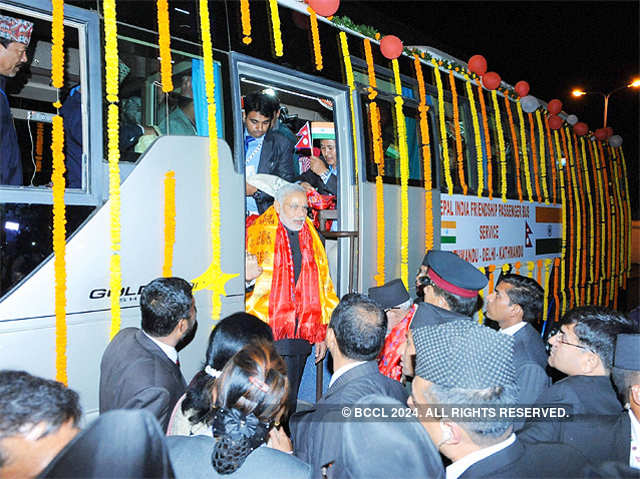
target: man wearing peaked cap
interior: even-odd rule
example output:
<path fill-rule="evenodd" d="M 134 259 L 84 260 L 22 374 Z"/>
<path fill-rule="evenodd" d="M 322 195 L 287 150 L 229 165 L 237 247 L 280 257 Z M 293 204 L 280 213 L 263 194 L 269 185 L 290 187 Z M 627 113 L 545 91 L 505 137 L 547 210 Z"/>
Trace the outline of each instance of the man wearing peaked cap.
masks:
<path fill-rule="evenodd" d="M 518 395 L 513 362 L 513 338 L 467 320 L 455 320 L 443 324 L 414 329 L 413 334 L 416 351 L 416 368 L 409 405 L 424 412 L 422 424 L 441 453 L 453 462 L 446 469 L 446 479 L 490 477 L 495 478 L 534 477 L 573 477 L 583 466 L 586 460 L 579 452 L 567 446 L 556 444 L 526 444 L 519 441 L 513 431 L 513 423 L 511 418 L 487 415 L 468 422 L 452 414 L 454 408 L 471 408 L 475 411 L 514 406 Z M 437 418 L 428 418 L 424 405 L 435 406 Z M 448 410 L 450 414 L 438 414 L 440 408 Z"/>
<path fill-rule="evenodd" d="M 26 51 L 30 40 L 33 27 L 33 23 L 25 20 L 8 16 L 0 15 L 0 184 L 6 184 L 19 186 L 23 184 L 22 160 L 12 115 L 5 89 L 7 79 L 15 76 L 23 65 L 27 63 L 28 59 Z"/>

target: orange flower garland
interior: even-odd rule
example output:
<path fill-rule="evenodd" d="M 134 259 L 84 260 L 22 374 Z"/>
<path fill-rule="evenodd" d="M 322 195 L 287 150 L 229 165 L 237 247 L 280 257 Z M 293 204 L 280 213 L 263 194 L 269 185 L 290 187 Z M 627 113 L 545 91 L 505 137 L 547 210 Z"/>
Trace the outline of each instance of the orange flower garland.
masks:
<path fill-rule="evenodd" d="M 447 134 L 445 117 L 444 96 L 443 86 L 439 67 L 435 59 L 433 57 L 431 61 L 434 67 L 434 78 L 435 78 L 438 95 L 438 112 L 440 132 L 440 142 L 442 150 L 443 169 L 444 169 L 445 182 L 447 186 L 447 194 L 453 194 L 453 184 L 451 176 L 449 150 L 447 138 Z"/>
<path fill-rule="evenodd" d="M 589 223 L 588 229 L 589 235 L 589 245 L 588 249 L 589 259 L 589 276 L 588 287 L 585 287 L 586 293 L 586 302 L 583 304 L 590 304 L 591 300 L 591 287 L 594 281 L 594 262 L 593 258 L 594 246 L 594 233 L 597 228 L 596 228 L 590 182 L 589 177 L 586 151 L 584 138 L 582 136 L 580 139 L 582 155 L 582 171 L 586 186 L 588 210 L 588 216 L 586 219 Z M 586 275 L 586 254 L 583 257 L 583 274 Z M 586 280 L 583 276 L 583 282 L 586 286 Z"/>
<path fill-rule="evenodd" d="M 568 236 L 571 242 L 575 238 L 574 231 L 574 223 L 575 215 L 573 211 L 573 202 L 570 175 L 570 169 L 569 154 L 567 148 L 566 134 L 564 128 L 560 129 L 561 134 L 563 151 L 564 157 L 566 160 L 564 167 L 566 177 L 564 189 L 566 197 L 566 202 L 562 209 L 565 211 L 565 206 L 569 225 L 569 232 Z M 569 253 L 573 248 L 572 243 L 567 242 L 566 253 L 563 257 L 563 261 L 566 263 L 567 267 L 568 278 L 573 278 L 573 256 Z M 568 306 L 569 308 L 573 307 L 573 290 L 567 287 L 566 283 L 563 280 L 562 284 L 563 290 L 568 291 Z"/>
<path fill-rule="evenodd" d="M 612 232 L 611 198 L 611 194 L 609 188 L 609 182 L 608 175 L 602 143 L 598 141 L 597 144 L 600 155 L 601 169 L 603 180 L 602 184 L 603 186 L 603 197 L 606 203 L 606 237 L 611 239 L 613 237 Z M 608 241 L 609 247 L 606 251 L 606 256 L 604 252 L 605 249 L 602 250 L 603 257 L 609 260 L 604 263 L 607 265 L 605 280 L 610 281 L 612 277 L 612 254 L 611 249 L 613 241 Z M 609 296 L 607 304 L 608 305 L 612 299 L 611 290 Z"/>
<path fill-rule="evenodd" d="M 281 30 L 281 25 L 280 20 L 277 0 L 268 0 L 273 35 L 275 54 L 278 58 L 279 57 L 283 56 L 283 46 Z"/>
<path fill-rule="evenodd" d="M 538 202 L 542 202 L 539 180 L 537 150 L 535 138 L 535 129 L 533 121 L 533 114 L 528 112 L 528 118 L 530 130 L 530 141 L 532 156 L 535 188 L 537 200 Z"/>
<path fill-rule="evenodd" d="M 578 253 L 581 263 L 579 281 L 580 283 L 579 289 L 580 295 L 580 304 L 584 304 L 585 295 L 586 277 L 587 268 L 586 265 L 587 249 L 586 245 L 587 237 L 587 222 L 590 217 L 587 217 L 578 221 L 581 221 L 582 228 L 579 232 L 581 236 L 580 241 L 581 249 Z M 585 190 L 584 185 L 580 157 L 581 159 L 581 152 L 578 143 L 577 137 L 574 135 L 573 137 L 575 145 L 575 166 L 576 176 L 578 179 L 578 188 L 580 203 L 580 211 L 586 215 L 586 201 L 584 193 Z"/>
<path fill-rule="evenodd" d="M 310 7 L 308 7 L 307 10 L 310 14 L 310 18 L 312 37 L 316 68 L 319 71 L 323 69 L 323 63 L 318 23 L 316 12 Z"/>
<path fill-rule="evenodd" d="M 491 200 L 493 197 L 493 170 L 491 146 L 490 136 L 486 106 L 484 95 L 482 87 L 479 80 L 477 84 L 478 88 L 478 94 L 481 107 L 485 140 L 485 144 L 487 155 L 487 180 L 488 196 Z"/>
<path fill-rule="evenodd" d="M 522 265 L 523 264 L 519 261 L 517 261 L 514 265 L 514 269 L 516 274 L 520 274 L 520 269 Z"/>
<path fill-rule="evenodd" d="M 532 185 L 530 174 L 530 168 L 528 156 L 528 152 L 526 135 L 524 117 L 520 99 L 518 99 L 516 103 L 519 121 L 520 133 L 521 144 L 522 148 L 523 159 L 523 163 L 525 175 L 525 184 L 527 191 L 528 198 L 529 202 L 533 202 Z"/>
<path fill-rule="evenodd" d="M 539 109 L 536 112 L 536 117 L 538 128 L 539 137 L 540 159 L 540 174 L 542 185 L 543 195 L 545 204 L 550 204 L 549 199 L 547 183 L 546 161 L 545 154 L 544 130 L 543 127 L 541 113 Z"/>
<path fill-rule="evenodd" d="M 162 276 L 167 277 L 172 277 L 172 272 L 173 259 L 175 240 L 176 216 L 175 195 L 175 172 L 171 170 L 165 174 L 164 185 L 164 248 Z"/>
<path fill-rule="evenodd" d="M 543 286 L 544 286 L 544 284 L 542 280 L 543 270 L 543 262 L 540 258 L 536 263 L 537 267 L 537 275 L 536 279 L 539 284 Z"/>
<path fill-rule="evenodd" d="M 511 134 L 514 150 L 514 156 L 516 168 L 516 182 L 519 202 L 523 202 L 523 198 L 520 169 L 520 163 L 519 150 L 518 145 L 517 136 L 514 123 L 513 116 L 511 109 L 510 102 L 508 95 L 505 95 L 504 98 L 505 105 L 509 122 Z"/>
<path fill-rule="evenodd" d="M 561 162 L 559 165 L 559 171 L 561 195 L 562 215 L 562 233 L 561 252 L 560 275 L 560 284 L 562 299 L 562 304 L 558 304 L 558 309 L 563 315 L 566 310 L 567 300 L 565 289 L 565 275 L 567 267 L 567 218 L 570 214 L 567 210 L 568 206 L 565 182 L 565 177 L 563 173 L 564 166 Z M 557 322 L 559 312 L 556 316 L 556 320 Z"/>
<path fill-rule="evenodd" d="M 342 30 L 339 35 L 343 60 L 345 68 L 345 74 L 350 93 L 350 102 L 352 126 L 352 135 L 353 141 L 355 182 L 356 186 L 359 184 L 358 152 L 357 143 L 357 136 L 355 112 L 355 108 L 353 98 L 353 94 L 355 91 L 355 82 L 346 33 Z"/>
<path fill-rule="evenodd" d="M 170 32 L 169 21 L 168 0 L 157 0 L 157 20 L 158 24 L 160 59 L 161 74 L 162 92 L 167 93 L 173 91 L 171 50 L 170 45 Z"/>
<path fill-rule="evenodd" d="M 599 174 L 595 159 L 595 153 L 592 145 L 592 141 L 588 140 L 587 143 L 590 155 L 591 163 L 590 162 L 593 178 L 593 188 L 595 197 L 594 202 L 594 216 L 593 220 L 594 238 L 594 244 L 592 247 L 591 266 L 593 270 L 593 277 L 591 287 L 591 292 L 594 299 L 597 299 L 598 293 L 598 286 L 600 271 L 600 221 L 602 209 L 600 207 L 602 201 L 599 194 L 598 182 Z"/>
<path fill-rule="evenodd" d="M 483 324 L 484 322 L 484 315 L 481 307 L 478 311 L 478 324 Z M 485 304 L 484 297 L 484 289 L 482 289 L 478 291 L 479 300 L 479 304 Z M 478 269 L 482 274 L 486 274 L 485 269 L 484 267 L 478 267 Z"/>
<path fill-rule="evenodd" d="M 605 252 L 606 230 L 606 214 L 605 201 L 608 201 L 608 197 L 605 196 L 605 191 L 603 187 L 602 174 L 602 169 L 600 166 L 600 159 L 597 146 L 594 146 L 594 156 L 596 164 L 596 168 L 594 172 L 596 178 L 598 195 L 600 206 L 600 235 L 599 250 L 596 256 L 599 260 L 597 279 L 597 283 L 595 287 L 594 297 L 598 305 L 602 304 L 602 294 L 604 278 L 606 277 L 606 256 Z"/>
<path fill-rule="evenodd" d="M 471 82 L 468 75 L 464 74 L 465 84 L 472 118 L 472 122 L 474 134 L 474 140 L 476 151 L 476 164 L 478 181 L 477 179 L 477 196 L 481 198 L 484 188 L 483 156 L 482 144 L 479 121 L 472 88 Z"/>
<path fill-rule="evenodd" d="M 488 294 L 491 294 L 494 290 L 495 285 L 494 284 L 494 273 L 496 266 L 492 264 L 491 264 L 487 266 L 488 276 Z"/>
<path fill-rule="evenodd" d="M 420 100 L 419 109 L 420 120 L 419 124 L 420 128 L 421 146 L 422 152 L 425 188 L 425 252 L 433 249 L 434 240 L 433 227 L 432 194 L 432 182 L 431 159 L 429 130 L 427 114 L 429 108 L 426 103 L 426 91 L 421 62 L 418 56 L 414 54 L 414 63 L 419 90 Z"/>
<path fill-rule="evenodd" d="M 625 261 L 626 259 L 626 270 L 624 287 L 626 290 L 626 283 L 631 271 L 631 211 L 629 191 L 627 171 L 626 162 L 622 148 L 623 147 L 618 147 L 617 149 L 619 153 L 623 172 L 625 198 L 626 220 L 627 218 L 626 227 L 626 239 L 627 245 Z"/>
<path fill-rule="evenodd" d="M 575 210 L 575 214 L 572 218 L 575 223 L 575 236 L 571 235 L 575 242 L 573 244 L 575 257 L 573 259 L 573 266 L 569 277 L 573 279 L 573 288 L 572 293 L 575 299 L 571 306 L 579 305 L 579 289 L 581 241 L 582 237 L 581 232 L 581 219 L 582 219 L 578 185 L 575 172 L 575 163 L 571 131 L 567 131 L 567 141 L 569 157 L 568 156 L 569 166 L 567 171 L 571 176 L 570 182 L 572 187 L 573 201 L 573 207 Z"/>
<path fill-rule="evenodd" d="M 453 70 L 449 70 L 449 79 L 450 89 L 452 97 L 454 130 L 456 145 L 456 154 L 459 180 L 464 195 L 467 195 L 468 187 L 465 180 L 464 168 L 463 151 L 462 138 L 460 126 L 460 116 L 459 111 L 458 98 Z"/>
<path fill-rule="evenodd" d="M 552 180 L 552 203 L 556 205 L 557 199 L 557 189 L 556 166 L 556 162 L 554 152 L 553 142 L 549 125 L 548 121 L 548 117 L 549 116 L 545 115 L 544 120 L 545 124 L 545 128 L 549 151 L 550 159 L 551 170 Z"/>
<path fill-rule="evenodd" d="M 499 158 L 501 177 L 501 193 L 502 201 L 506 203 L 507 199 L 507 189 L 506 166 L 506 155 L 504 138 L 504 134 L 502 126 L 501 116 L 497 96 L 496 90 L 492 90 L 491 93 L 494 109 L 494 114 L 496 129 L 498 136 Z"/>
<path fill-rule="evenodd" d="M 540 283 L 544 288 L 543 311 L 543 323 L 546 323 L 548 319 L 548 309 L 550 289 L 549 286 L 550 272 L 552 260 L 547 257 L 544 261 L 544 283 Z"/>
<path fill-rule="evenodd" d="M 251 35 L 252 27 L 251 29 L 251 24 L 250 9 L 249 0 L 240 0 L 241 14 L 241 20 L 243 36 L 243 43 L 247 45 L 251 44 L 252 40 Z"/>
<path fill-rule="evenodd" d="M 561 306 L 558 294 L 558 278 L 559 274 L 560 258 L 556 257 L 554 259 L 554 284 L 553 288 L 554 302 L 555 305 L 554 310 L 554 322 L 558 322 L 561 308 Z"/>

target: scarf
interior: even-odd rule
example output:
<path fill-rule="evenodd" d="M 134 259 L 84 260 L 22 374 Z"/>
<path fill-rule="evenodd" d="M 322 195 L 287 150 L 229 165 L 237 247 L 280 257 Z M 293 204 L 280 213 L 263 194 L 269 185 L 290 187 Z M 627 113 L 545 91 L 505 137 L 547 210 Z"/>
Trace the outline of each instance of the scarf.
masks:
<path fill-rule="evenodd" d="M 414 314 L 417 309 L 417 304 L 414 304 L 409 311 L 404 317 L 390 332 L 387 336 L 383 347 L 378 359 L 378 365 L 380 373 L 395 380 L 400 381 L 402 376 L 402 368 L 400 364 L 401 355 L 399 351 L 400 346 L 406 341 L 406 334 Z"/>
<path fill-rule="evenodd" d="M 272 329 L 275 340 L 298 338 L 317 343 L 324 340 L 331 313 L 339 301 L 336 295 L 329 273 L 326 254 L 319 236 L 308 217 L 298 235 L 302 260 L 298 281 L 294 285 L 294 267 L 288 235 L 272 205 L 247 228 L 247 251 L 256 255 L 263 272 L 257 279 L 253 290 L 246 299 L 246 311 L 268 323 Z"/>

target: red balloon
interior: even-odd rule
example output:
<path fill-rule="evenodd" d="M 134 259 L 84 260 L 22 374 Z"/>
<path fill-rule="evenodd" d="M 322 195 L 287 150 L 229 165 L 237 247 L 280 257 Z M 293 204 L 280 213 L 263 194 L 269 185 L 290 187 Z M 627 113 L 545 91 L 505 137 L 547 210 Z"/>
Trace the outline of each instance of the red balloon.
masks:
<path fill-rule="evenodd" d="M 614 132 L 612 128 L 610 127 L 609 127 L 604 128 L 604 129 L 607 135 L 606 137 L 607 139 L 611 137 L 612 136 Z"/>
<path fill-rule="evenodd" d="M 549 102 L 547 106 L 547 110 L 552 114 L 555 115 L 559 114 L 562 110 L 562 106 L 563 106 L 561 101 L 557 99 L 554 99 Z"/>
<path fill-rule="evenodd" d="M 485 58 L 481 55 L 474 55 L 469 59 L 468 63 L 468 67 L 470 71 L 478 75 L 484 75 L 487 70 L 487 62 Z"/>
<path fill-rule="evenodd" d="M 385 35 L 380 41 L 380 46 L 381 52 L 384 57 L 388 59 L 395 59 L 399 57 L 402 53 L 403 49 L 403 44 L 401 40 L 396 36 L 392 35 Z"/>
<path fill-rule="evenodd" d="M 488 72 L 482 76 L 482 82 L 483 86 L 489 90 L 494 90 L 500 86 L 501 81 L 501 77 L 497 73 L 493 72 Z"/>
<path fill-rule="evenodd" d="M 548 120 L 549 126 L 552 130 L 557 130 L 561 128 L 563 124 L 563 120 L 559 116 L 553 115 L 551 115 Z"/>
<path fill-rule="evenodd" d="M 578 136 L 582 136 L 588 133 L 589 129 L 588 125 L 586 123 L 582 122 L 577 122 L 573 127 L 574 131 Z"/>
<path fill-rule="evenodd" d="M 317 14 L 322 16 L 327 17 L 334 15 L 339 8 L 340 0 L 308 0 L 308 3 L 311 7 Z"/>
<path fill-rule="evenodd" d="M 520 81 L 516 83 L 514 88 L 516 93 L 521 97 L 527 96 L 530 90 L 530 87 L 527 81 Z"/>
<path fill-rule="evenodd" d="M 607 131 L 603 128 L 599 128 L 601 129 L 597 129 L 594 134 L 597 139 L 601 141 L 605 141 L 603 140 L 607 139 Z"/>

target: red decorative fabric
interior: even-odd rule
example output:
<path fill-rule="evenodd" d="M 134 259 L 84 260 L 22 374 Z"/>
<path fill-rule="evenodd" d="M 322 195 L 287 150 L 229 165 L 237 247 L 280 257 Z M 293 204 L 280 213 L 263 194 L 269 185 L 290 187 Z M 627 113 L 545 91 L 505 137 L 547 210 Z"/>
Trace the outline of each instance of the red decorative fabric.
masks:
<path fill-rule="evenodd" d="M 319 211 L 327 209 L 336 209 L 336 197 L 333 195 L 323 195 L 314 190 L 307 193 L 308 204 L 312 209 L 312 217 L 313 223 L 316 229 L 320 229 Z M 330 231 L 333 220 L 325 220 L 325 231 Z"/>
<path fill-rule="evenodd" d="M 400 381 L 402 377 L 402 367 L 400 363 L 401 357 L 400 347 L 406 342 L 406 333 L 417 308 L 415 303 L 404 317 L 391 331 L 387 336 L 383 347 L 378 359 L 378 365 L 380 373 L 395 380 Z"/>

